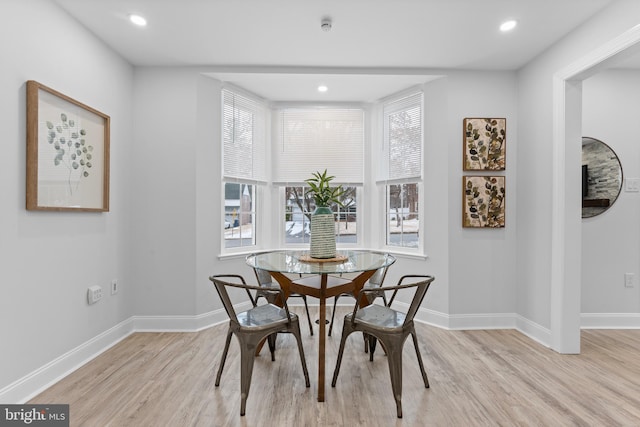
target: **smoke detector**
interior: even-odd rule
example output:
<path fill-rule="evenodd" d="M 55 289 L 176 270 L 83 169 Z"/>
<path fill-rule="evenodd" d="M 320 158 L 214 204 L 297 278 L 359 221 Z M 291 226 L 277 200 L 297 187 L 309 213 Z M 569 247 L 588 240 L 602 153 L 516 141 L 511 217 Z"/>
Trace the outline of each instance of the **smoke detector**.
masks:
<path fill-rule="evenodd" d="M 330 31 L 332 27 L 332 23 L 330 19 L 328 18 L 326 18 L 321 21 L 321 27 L 322 31 L 327 32 L 329 32 Z"/>

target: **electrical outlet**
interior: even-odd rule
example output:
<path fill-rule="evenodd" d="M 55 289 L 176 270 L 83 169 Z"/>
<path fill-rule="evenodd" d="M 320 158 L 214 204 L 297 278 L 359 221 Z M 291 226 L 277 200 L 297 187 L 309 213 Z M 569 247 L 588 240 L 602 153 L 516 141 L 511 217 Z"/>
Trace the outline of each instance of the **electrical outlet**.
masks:
<path fill-rule="evenodd" d="M 640 179 L 636 178 L 628 178 L 626 179 L 625 180 L 625 191 L 628 192 L 640 192 Z"/>
<path fill-rule="evenodd" d="M 118 284 L 117 279 L 113 279 L 111 282 L 111 295 L 116 295 L 118 292 L 119 288 Z"/>
<path fill-rule="evenodd" d="M 99 301 L 102 297 L 102 289 L 99 285 L 89 286 L 87 293 L 87 300 L 90 305 L 95 303 Z"/>
<path fill-rule="evenodd" d="M 630 288 L 632 288 L 634 285 L 634 274 L 632 273 L 625 273 L 624 276 L 624 281 L 625 287 Z"/>

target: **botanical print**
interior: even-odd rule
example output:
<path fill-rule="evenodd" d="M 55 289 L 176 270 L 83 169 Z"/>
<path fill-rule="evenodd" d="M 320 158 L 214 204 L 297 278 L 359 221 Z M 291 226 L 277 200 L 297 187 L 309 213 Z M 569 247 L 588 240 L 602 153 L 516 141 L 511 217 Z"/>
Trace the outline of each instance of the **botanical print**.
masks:
<path fill-rule="evenodd" d="M 86 139 L 87 133 L 86 129 L 76 125 L 76 120 L 68 118 L 67 113 L 61 112 L 58 121 L 54 122 L 47 120 L 46 123 L 48 144 L 52 146 L 55 151 L 52 161 L 55 166 L 63 168 L 68 174 L 67 182 L 69 194 L 73 195 L 74 190 L 77 190 L 81 179 L 89 176 L 89 171 L 92 167 L 93 146 L 87 143 Z"/>
<path fill-rule="evenodd" d="M 505 226 L 505 177 L 501 176 L 463 176 L 463 227 L 490 228 L 501 228 Z"/>
<path fill-rule="evenodd" d="M 494 171 L 501 170 L 505 170 L 506 152 L 506 119 L 502 118 L 464 118 L 464 159 L 463 170 L 489 170 Z"/>

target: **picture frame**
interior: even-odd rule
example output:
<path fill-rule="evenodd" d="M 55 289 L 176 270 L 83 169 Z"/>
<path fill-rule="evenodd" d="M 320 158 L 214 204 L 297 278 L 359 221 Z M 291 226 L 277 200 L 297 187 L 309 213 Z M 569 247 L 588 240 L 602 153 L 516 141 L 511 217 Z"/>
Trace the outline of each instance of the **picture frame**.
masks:
<path fill-rule="evenodd" d="M 504 176 L 486 176 L 463 176 L 462 201 L 462 226 L 465 228 L 505 228 L 506 180 Z"/>
<path fill-rule="evenodd" d="M 26 210 L 109 212 L 110 142 L 110 117 L 103 113 L 35 81 L 31 80 L 26 83 L 27 107 L 27 125 Z"/>
<path fill-rule="evenodd" d="M 506 128 L 506 118 L 464 118 L 463 123 L 463 171 L 500 171 L 505 170 L 506 164 L 506 143 L 507 139 Z"/>

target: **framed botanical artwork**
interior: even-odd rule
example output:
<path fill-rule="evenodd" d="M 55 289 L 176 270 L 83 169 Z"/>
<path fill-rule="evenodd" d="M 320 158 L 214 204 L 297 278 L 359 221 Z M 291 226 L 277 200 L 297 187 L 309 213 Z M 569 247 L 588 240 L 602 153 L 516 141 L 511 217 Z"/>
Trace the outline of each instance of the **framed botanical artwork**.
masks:
<path fill-rule="evenodd" d="M 463 176 L 462 225 L 469 228 L 501 228 L 505 227 L 505 176 Z"/>
<path fill-rule="evenodd" d="M 35 81 L 27 81 L 27 151 L 26 210 L 71 211 L 84 211 L 105 212 L 109 210 L 109 191 L 110 117 Z"/>
<path fill-rule="evenodd" d="M 506 118 L 465 118 L 463 122 L 463 170 L 468 171 L 498 171 L 505 170 L 506 158 Z"/>

